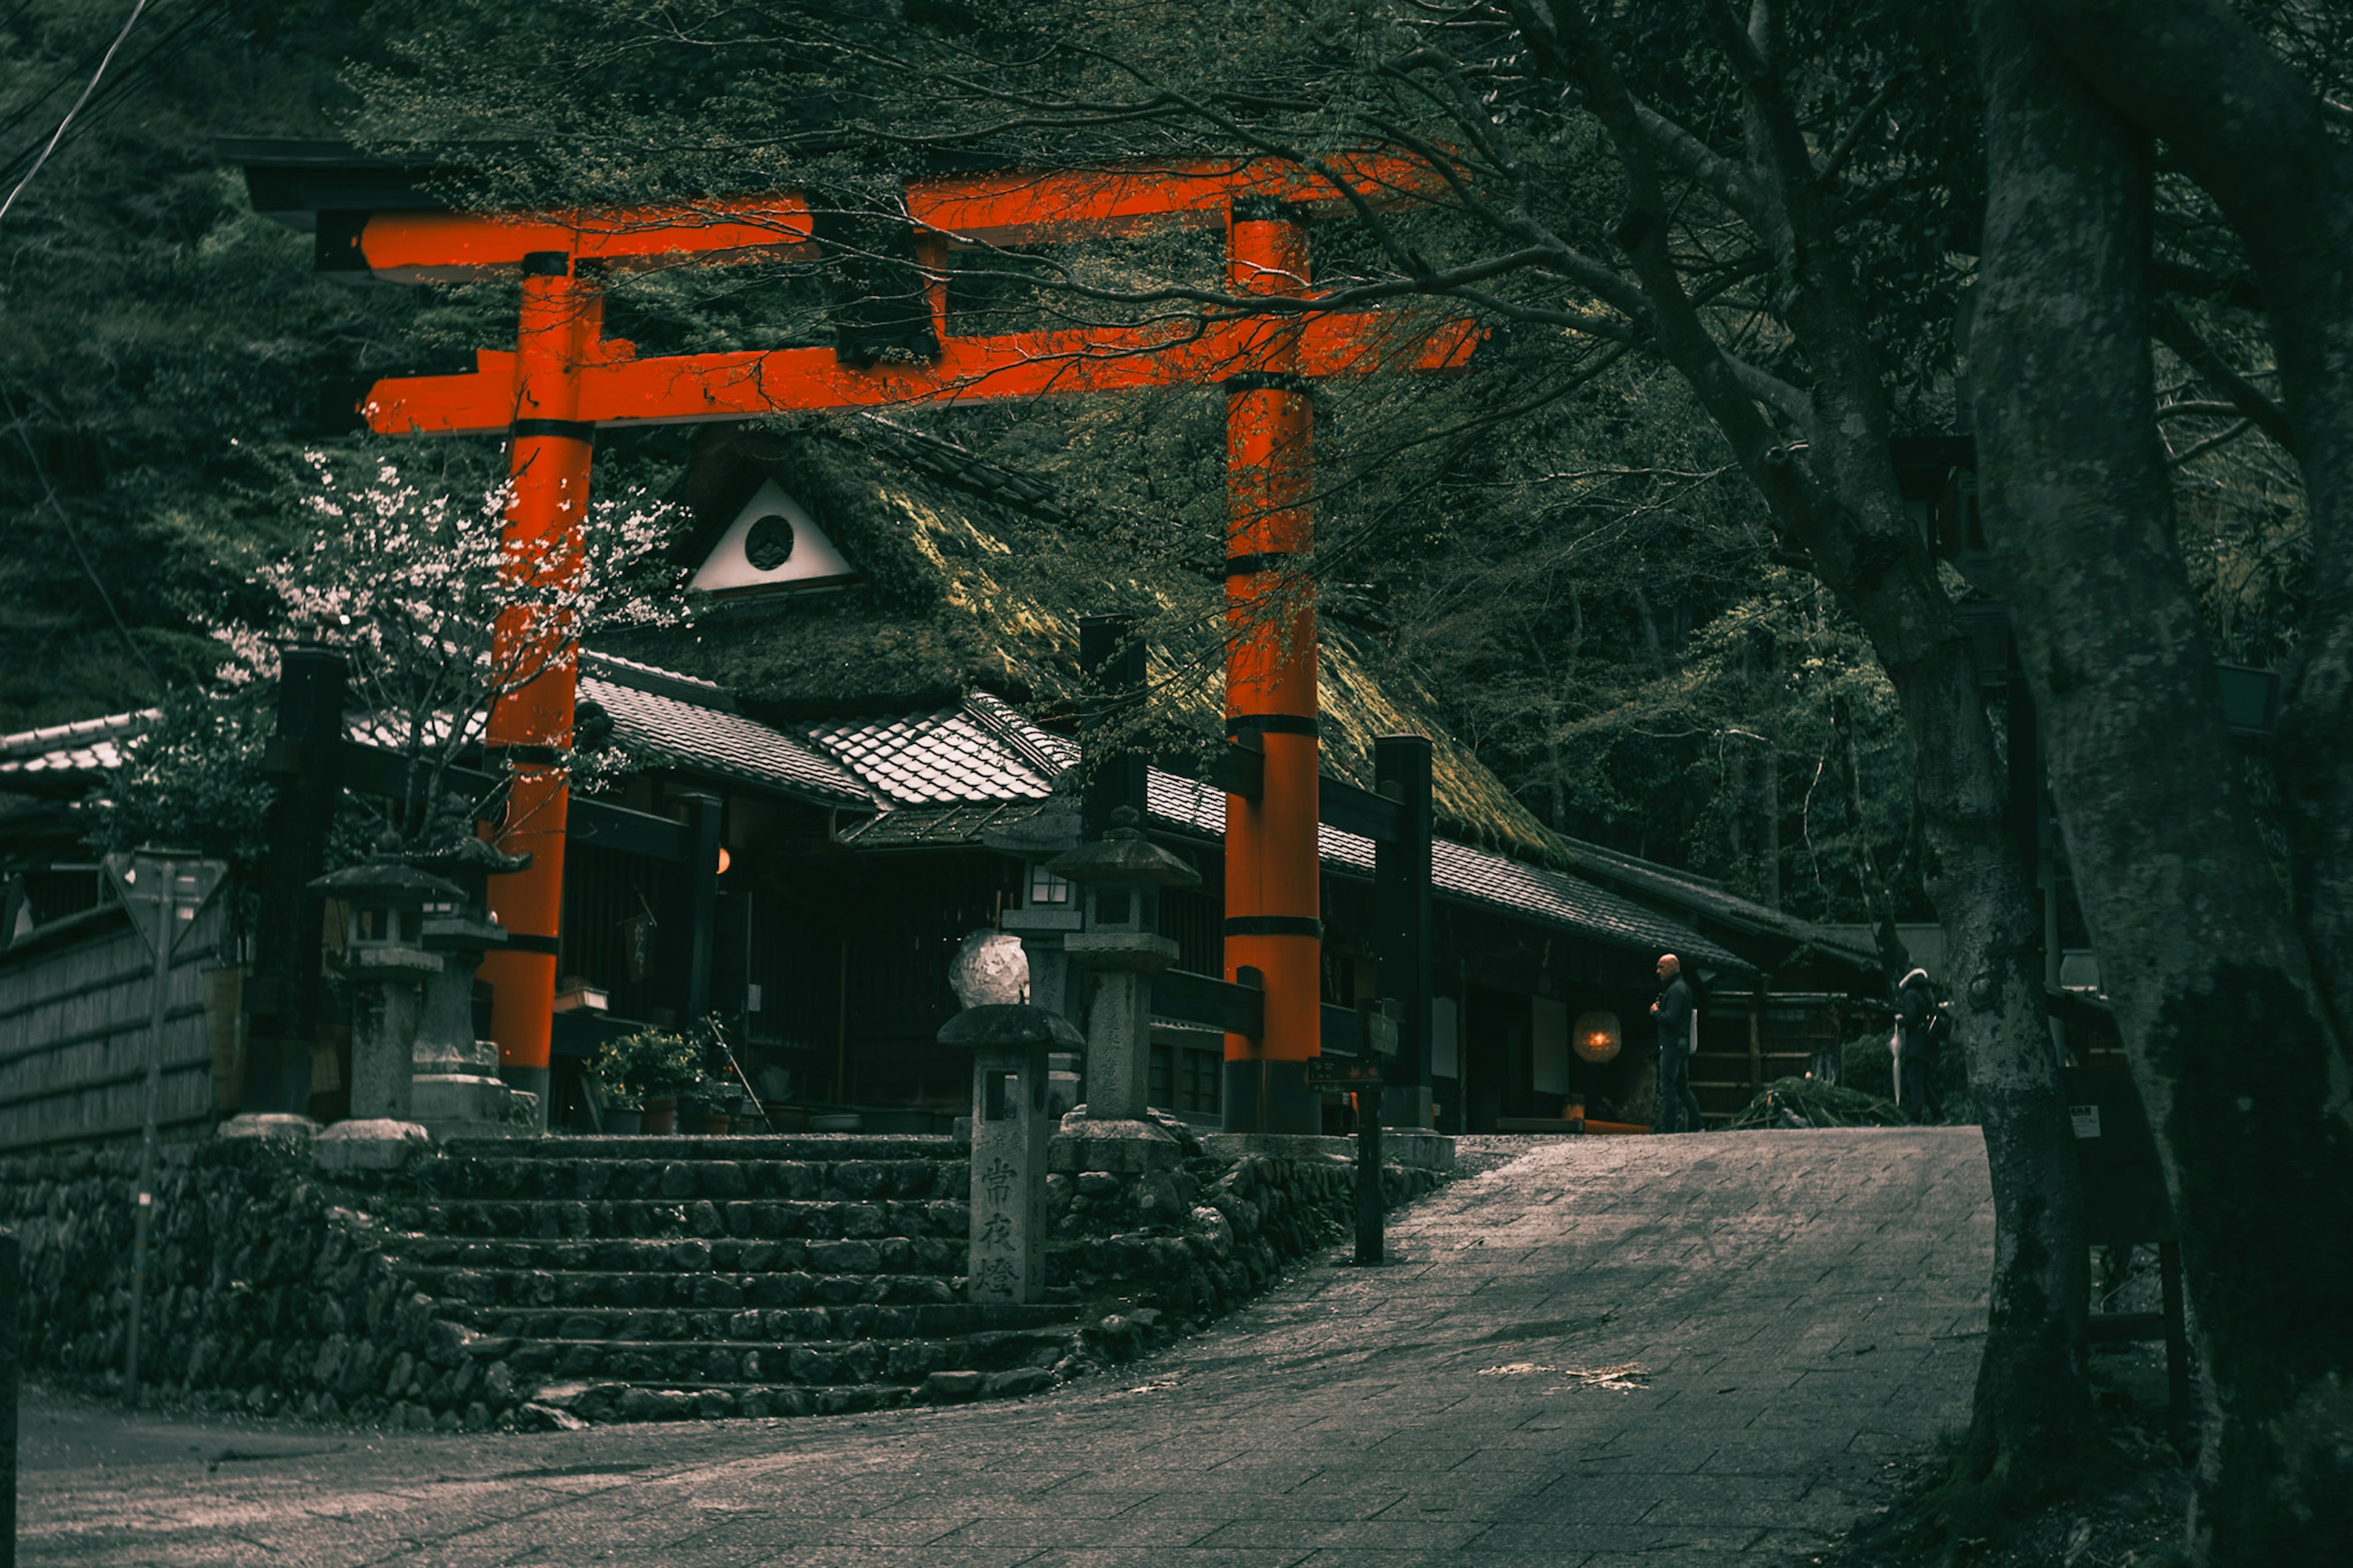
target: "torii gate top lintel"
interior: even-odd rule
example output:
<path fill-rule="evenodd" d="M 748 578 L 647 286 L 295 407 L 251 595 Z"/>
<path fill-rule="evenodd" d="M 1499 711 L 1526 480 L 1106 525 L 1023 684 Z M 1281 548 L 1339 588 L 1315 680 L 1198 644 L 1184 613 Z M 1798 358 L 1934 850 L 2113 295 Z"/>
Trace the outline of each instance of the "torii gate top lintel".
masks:
<path fill-rule="evenodd" d="M 1382 205 L 1430 199 L 1437 191 L 1428 166 L 1391 156 L 1345 155 L 1330 161 L 1330 177 L 1290 162 L 1267 159 L 1133 163 L 1097 169 L 1020 172 L 913 180 L 903 187 L 905 216 L 919 239 L 953 247 L 1030 245 L 1119 235 L 1164 220 L 1198 226 L 1220 226 L 1234 203 L 1270 199 L 1312 217 L 1339 211 L 1354 198 Z M 747 252 L 802 249 L 815 245 L 817 211 L 803 192 L 786 192 L 691 203 L 533 213 L 466 213 L 426 208 L 332 214 L 319 252 L 322 269 L 364 272 L 391 282 L 418 282 L 518 268 L 530 253 L 554 251 L 615 267 L 655 267 Z"/>

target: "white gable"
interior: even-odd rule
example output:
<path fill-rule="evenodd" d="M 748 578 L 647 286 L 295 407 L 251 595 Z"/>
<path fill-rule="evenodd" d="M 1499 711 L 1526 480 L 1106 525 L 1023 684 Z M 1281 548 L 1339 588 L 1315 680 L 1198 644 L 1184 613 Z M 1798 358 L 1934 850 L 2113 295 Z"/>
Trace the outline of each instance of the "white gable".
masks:
<path fill-rule="evenodd" d="M 774 479 L 765 480 L 730 522 L 689 584 L 692 590 L 729 595 L 770 588 L 797 588 L 840 581 L 855 572 L 813 520 Z"/>

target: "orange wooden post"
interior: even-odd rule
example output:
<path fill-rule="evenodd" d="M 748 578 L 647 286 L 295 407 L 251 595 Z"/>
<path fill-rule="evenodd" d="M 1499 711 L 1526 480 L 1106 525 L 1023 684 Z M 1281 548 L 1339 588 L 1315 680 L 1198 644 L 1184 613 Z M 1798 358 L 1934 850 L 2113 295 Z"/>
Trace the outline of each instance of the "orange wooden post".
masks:
<path fill-rule="evenodd" d="M 533 856 L 526 869 L 489 880 L 490 906 L 511 937 L 507 949 L 487 954 L 480 972 L 493 988 L 491 1033 L 500 1045 L 501 1075 L 517 1087 L 536 1092 L 544 1127 L 568 805 L 568 774 L 562 759 L 572 740 L 576 652 L 569 611 L 557 601 L 579 581 L 595 426 L 579 419 L 579 369 L 587 345 L 597 338 L 601 303 L 593 282 L 575 277 L 569 251 L 530 252 L 523 260 L 510 462 L 512 491 L 506 513 L 504 574 L 519 593 L 495 626 L 492 661 L 503 689 L 488 716 L 487 744 L 507 757 L 510 787 L 500 847 Z"/>
<path fill-rule="evenodd" d="M 1262 1037 L 1227 1036 L 1223 1121 L 1229 1131 L 1303 1133 L 1321 1131 L 1321 1098 L 1306 1087 L 1305 1062 L 1320 1053 L 1320 897 L 1318 846 L 1317 661 L 1313 580 L 1303 557 L 1311 546 L 1312 403 L 1299 367 L 1300 321 L 1261 318 L 1261 348 L 1250 370 L 1228 378 L 1229 531 L 1227 569 L 1229 659 L 1226 704 L 1229 737 L 1263 749 L 1262 792 L 1256 800 L 1228 796 L 1223 969 L 1230 980 L 1246 965 L 1260 971 L 1265 996 Z M 1297 296 L 1308 284 L 1308 233 L 1300 215 L 1264 196 L 1235 200 L 1229 230 L 1229 285 L 1235 292 Z"/>

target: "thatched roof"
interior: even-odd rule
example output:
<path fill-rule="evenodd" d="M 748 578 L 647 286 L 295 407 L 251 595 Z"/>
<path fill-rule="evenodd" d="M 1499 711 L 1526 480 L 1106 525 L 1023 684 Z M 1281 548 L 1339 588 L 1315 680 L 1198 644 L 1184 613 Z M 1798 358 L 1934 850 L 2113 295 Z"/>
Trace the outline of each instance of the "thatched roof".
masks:
<path fill-rule="evenodd" d="M 786 719 L 947 705 L 976 690 L 1002 694 L 1050 721 L 1076 711 L 1080 616 L 1131 613 L 1146 630 L 1151 704 L 1139 727 L 1160 765 L 1189 774 L 1222 739 L 1222 563 L 1217 541 L 1174 537 L 1151 542 L 1098 528 L 1033 479 L 1010 472 L 955 444 L 871 416 L 713 433 L 700 445 L 683 495 L 696 521 L 679 552 L 697 560 L 762 480 L 773 477 L 817 521 L 859 574 L 844 586 L 723 604 L 691 631 L 602 637 L 599 646 L 712 679 L 733 691 L 748 711 Z M 1551 858 L 1548 832 L 1439 721 L 1435 702 L 1409 679 L 1380 669 L 1377 643 L 1328 615 L 1319 625 L 1320 691 L 1326 773 L 1369 788 L 1374 738 L 1412 732 L 1431 738 L 1437 816 L 1443 834 L 1529 858 Z"/>

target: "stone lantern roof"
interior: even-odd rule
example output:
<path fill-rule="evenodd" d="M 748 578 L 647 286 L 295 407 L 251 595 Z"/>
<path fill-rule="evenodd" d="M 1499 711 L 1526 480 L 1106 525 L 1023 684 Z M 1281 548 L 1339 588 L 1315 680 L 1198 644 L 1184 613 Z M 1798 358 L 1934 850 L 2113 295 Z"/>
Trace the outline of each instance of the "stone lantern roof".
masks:
<path fill-rule="evenodd" d="M 1136 825 L 1138 815 L 1131 806 L 1120 806 L 1113 814 L 1113 825 L 1096 843 L 1081 845 L 1047 863 L 1047 870 L 1081 885 L 1124 882 L 1157 887 L 1192 888 L 1200 884 L 1200 875 L 1183 858 L 1148 841 Z"/>
<path fill-rule="evenodd" d="M 396 862 L 372 861 L 327 874 L 306 884 L 309 892 L 355 902 L 411 905 L 447 901 L 455 904 L 462 900 L 462 890 L 454 883 L 414 867 Z"/>

